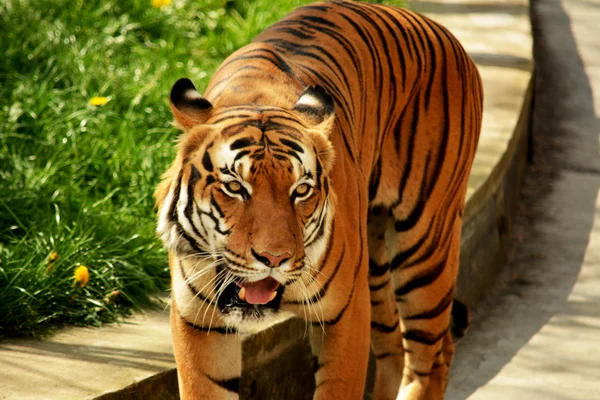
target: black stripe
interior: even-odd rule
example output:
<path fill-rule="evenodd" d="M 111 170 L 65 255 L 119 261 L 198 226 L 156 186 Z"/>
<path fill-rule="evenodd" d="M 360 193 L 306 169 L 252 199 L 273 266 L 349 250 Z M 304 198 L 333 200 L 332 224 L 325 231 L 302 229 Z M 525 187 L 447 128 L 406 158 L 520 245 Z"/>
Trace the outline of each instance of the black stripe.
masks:
<path fill-rule="evenodd" d="M 208 332 L 222 334 L 237 334 L 237 330 L 235 328 L 227 327 L 210 327 L 210 329 L 207 327 L 203 327 L 192 323 L 188 321 L 180 315 L 180 318 L 189 326 L 196 331 L 201 332 Z"/>
<path fill-rule="evenodd" d="M 325 325 L 334 325 L 340 321 L 351 302 L 353 297 L 359 270 L 362 263 L 363 255 L 363 251 L 364 247 L 363 242 L 362 230 L 359 229 L 359 254 L 357 258 L 358 262 L 354 270 L 354 275 L 351 289 L 350 294 L 346 303 L 342 309 L 335 318 L 324 322 Z M 361 204 L 362 202 L 360 191 L 359 190 L 358 197 L 358 203 Z M 312 325 L 319 324 L 314 322 L 313 322 Z M 360 221 L 360 216 L 356 215 L 359 219 Z"/>
<path fill-rule="evenodd" d="M 378 323 L 374 321 L 371 321 L 371 328 L 380 332 L 385 333 L 390 333 L 395 331 L 399 326 L 399 320 L 396 320 L 396 321 L 393 325 L 389 326 L 384 324 Z"/>
<path fill-rule="evenodd" d="M 425 56 L 425 44 L 422 37 L 425 33 L 417 28 L 414 23 L 416 15 L 412 12 L 407 10 L 401 9 L 397 9 L 398 12 L 402 14 L 405 18 L 407 25 L 409 25 L 409 32 L 412 33 L 408 36 L 414 46 L 409 46 L 409 49 L 414 48 L 417 56 L 418 66 L 418 71 L 422 73 L 424 69 L 429 67 L 425 64 L 427 59 Z M 420 46 L 417 46 L 417 40 Z"/>
<path fill-rule="evenodd" d="M 376 354 L 375 355 L 375 356 L 378 360 L 381 359 L 387 358 L 393 356 L 401 356 L 404 354 L 400 353 L 390 352 L 384 352 L 386 353 Z"/>
<path fill-rule="evenodd" d="M 177 209 L 177 203 L 179 202 L 179 198 L 181 189 L 181 185 L 183 177 L 183 169 L 179 173 L 176 186 L 173 193 L 173 198 L 169 212 L 169 217 L 170 221 L 176 225 L 178 233 L 187 241 L 189 245 L 195 252 L 200 253 L 204 251 L 198 246 L 196 241 L 192 239 L 184 229 L 179 220 Z"/>
<path fill-rule="evenodd" d="M 350 294 L 346 303 L 344 306 L 340 311 L 337 316 L 332 319 L 325 321 L 321 322 L 329 326 L 337 324 L 341 319 L 345 313 L 346 310 L 350 304 L 353 297 L 355 286 L 355 280 L 354 279 L 352 288 Z M 312 322 L 313 325 L 318 325 L 321 323 L 317 322 Z"/>
<path fill-rule="evenodd" d="M 302 147 L 293 141 L 281 138 L 280 141 L 283 144 L 287 146 L 300 153 L 304 153 L 304 151 Z"/>
<path fill-rule="evenodd" d="M 183 176 L 183 170 L 180 170 L 177 178 L 177 182 L 175 187 L 173 191 L 173 198 L 170 206 L 169 213 L 169 219 L 173 222 L 178 223 L 177 208 L 177 203 L 179 202 L 179 198 L 181 189 L 181 185 Z"/>
<path fill-rule="evenodd" d="M 348 88 L 348 78 L 344 72 L 343 67 L 338 63 L 337 58 L 323 48 L 318 46 L 311 46 L 301 45 L 297 43 L 293 43 L 280 39 L 267 39 L 265 42 L 294 55 L 300 55 L 316 61 L 312 65 L 322 64 L 326 66 L 328 71 L 331 72 L 338 82 L 342 82 Z M 303 68 L 309 70 L 323 82 L 326 90 L 334 97 L 335 102 L 342 105 L 342 109 L 347 119 L 347 111 L 350 107 L 349 101 L 340 89 L 339 83 L 333 82 L 327 77 L 321 74 L 307 65 L 302 65 Z M 304 50 L 307 49 L 314 49 L 323 54 L 333 62 L 337 68 L 335 69 L 322 57 L 318 54 Z"/>
<path fill-rule="evenodd" d="M 429 245 L 422 251 L 420 256 L 407 262 L 411 257 L 405 257 L 399 265 L 402 269 L 408 269 L 422 263 L 438 253 L 442 243 L 447 252 L 448 241 L 452 238 L 452 232 L 447 233 L 444 229 L 444 227 L 447 222 L 451 225 L 454 220 L 446 216 L 452 214 L 446 211 L 446 204 L 452 200 L 457 198 L 455 195 L 457 190 L 453 190 L 452 192 L 446 195 L 446 198 L 441 206 L 440 206 L 431 220 L 425 232 L 429 233 L 434 232 L 434 237 L 429 241 Z M 436 225 L 432 227 L 434 220 Z"/>
<path fill-rule="evenodd" d="M 319 189 L 321 184 L 321 179 L 322 173 L 323 171 L 321 162 L 318 155 L 318 152 L 313 148 L 315 154 L 317 155 L 316 160 L 316 181 L 318 186 L 317 189 Z"/>
<path fill-rule="evenodd" d="M 423 312 L 408 316 L 403 316 L 403 320 L 432 319 L 440 315 L 452 304 L 453 300 L 454 287 L 453 285 L 446 295 L 440 300 L 436 306 L 429 310 Z"/>
<path fill-rule="evenodd" d="M 398 299 L 414 290 L 424 287 L 435 281 L 441 274 L 444 270 L 446 266 L 446 261 L 445 259 L 438 263 L 432 268 L 426 271 L 422 271 L 415 275 L 401 286 L 396 288 L 394 291 L 395 295 Z"/>
<path fill-rule="evenodd" d="M 235 393 L 239 393 L 239 384 L 240 378 L 232 378 L 223 380 L 219 380 L 210 376 L 206 374 L 203 374 L 208 378 L 214 383 L 226 390 Z"/>
<path fill-rule="evenodd" d="M 423 244 L 427 236 L 424 235 L 412 246 L 400 252 L 394 256 L 390 264 L 391 271 L 394 271 L 399 268 L 403 266 L 403 264 L 419 250 Z"/>
<path fill-rule="evenodd" d="M 186 206 L 184 210 L 184 215 L 187 220 L 191 226 L 194 233 L 197 236 L 207 245 L 209 244 L 206 236 L 202 233 L 199 230 L 196 226 L 193 221 L 193 213 L 195 201 L 194 200 L 194 192 L 195 186 L 201 178 L 201 176 L 199 172 L 193 164 L 191 167 L 190 177 L 188 183 L 188 200 Z"/>
<path fill-rule="evenodd" d="M 224 214 L 221 208 L 218 204 L 213 194 L 211 192 L 211 198 L 210 202 L 217 212 L 219 216 L 219 217 L 223 218 Z"/>
<path fill-rule="evenodd" d="M 422 344 L 431 346 L 437 343 L 442 339 L 443 339 L 447 332 L 447 328 L 438 334 L 416 329 L 414 330 L 408 330 L 403 333 L 403 339 L 410 341 L 414 341 Z"/>
<path fill-rule="evenodd" d="M 440 67 L 441 73 L 441 85 L 447 86 L 441 90 L 444 110 L 443 115 L 443 124 L 442 122 L 443 131 L 436 160 L 426 195 L 429 196 L 433 190 L 433 188 L 438 179 L 442 169 L 442 167 L 446 159 L 447 147 L 451 129 L 450 122 L 450 109 L 448 92 L 447 67 L 447 58 L 446 49 L 441 38 L 438 33 L 437 29 L 437 25 L 427 19 L 423 20 L 428 23 L 433 33 L 439 42 L 442 55 L 441 59 L 442 63 Z"/>
<path fill-rule="evenodd" d="M 298 29 L 290 28 L 279 28 L 279 31 L 282 32 L 289 34 L 293 36 L 298 39 L 309 40 L 313 40 L 315 35 L 311 33 L 309 33 L 303 32 Z"/>
<path fill-rule="evenodd" d="M 418 128 L 418 124 L 420 120 L 419 115 L 419 109 L 420 95 L 417 93 L 413 101 L 411 126 L 410 131 L 406 133 L 409 135 L 408 141 L 407 154 L 407 160 L 404 166 L 402 175 L 398 190 L 398 197 L 392 206 L 393 208 L 403 202 L 404 194 L 411 171 L 413 162 L 412 157 L 414 153 L 415 138 Z M 399 123 L 398 128 L 395 136 L 399 144 L 401 136 L 401 126 Z"/>
<path fill-rule="evenodd" d="M 236 261 L 230 257 L 229 257 L 227 253 L 224 253 L 225 258 L 229 263 L 230 264 L 236 267 L 238 267 L 239 270 L 247 270 L 244 265 Z"/>
<path fill-rule="evenodd" d="M 323 236 L 325 230 L 326 222 L 326 218 L 330 211 L 330 207 L 326 207 L 328 204 L 328 199 L 325 199 L 324 203 L 320 210 L 320 215 L 309 224 L 305 228 L 306 230 L 309 225 L 316 223 L 316 225 L 312 232 L 309 235 L 305 242 L 305 247 L 308 247 L 321 237 Z"/>
<path fill-rule="evenodd" d="M 394 225 L 396 232 L 405 232 L 413 228 L 418 222 L 421 216 L 424 209 L 426 203 L 425 196 L 430 193 L 426 193 L 426 184 L 427 172 L 429 167 L 430 155 L 428 152 L 425 163 L 423 176 L 421 184 L 419 190 L 419 194 L 415 205 L 407 217 L 402 220 L 396 220 Z"/>
<path fill-rule="evenodd" d="M 213 213 L 206 212 L 200 209 L 196 205 L 196 208 L 201 216 L 204 215 L 208 216 L 214 223 L 215 225 L 213 229 L 222 235 L 229 235 L 231 231 L 231 229 L 222 230 L 220 227 L 220 223 L 219 219 L 212 214 Z"/>
<path fill-rule="evenodd" d="M 371 45 L 375 50 L 375 54 L 377 61 L 376 65 L 378 70 L 374 74 L 377 81 L 375 86 L 382 89 L 387 86 L 388 90 L 388 96 L 392 99 L 397 92 L 396 85 L 395 69 L 390 56 L 390 50 L 386 38 L 394 36 L 393 32 L 389 31 L 385 34 L 380 27 L 382 23 L 381 17 L 377 11 L 374 11 L 374 7 L 370 7 L 367 4 L 361 5 L 349 2 L 344 4 L 345 6 L 361 16 L 371 27 L 377 34 L 379 40 L 375 41 L 372 35 L 367 30 L 368 36 L 371 40 Z M 390 120 L 389 115 L 392 114 L 388 111 L 382 116 L 381 102 L 375 102 L 377 116 L 376 121 L 377 125 L 375 131 L 378 134 L 382 132 L 381 125 L 385 118 L 385 128 L 383 132 L 388 132 L 387 126 Z M 386 71 L 389 75 L 386 80 L 386 85 L 382 84 Z M 383 64 L 387 61 L 387 68 L 383 68 Z M 376 143 L 379 143 L 379 138 L 376 138 Z M 372 19 L 371 15 L 376 17 Z M 388 30 L 391 27 L 387 26 Z"/>
<path fill-rule="evenodd" d="M 337 25 L 332 21 L 321 17 L 308 15 L 303 15 L 301 21 L 296 20 L 292 22 L 295 23 L 300 23 L 298 22 L 308 21 L 316 23 L 322 25 L 326 27 L 332 28 L 336 31 L 340 32 L 340 27 Z"/>
<path fill-rule="evenodd" d="M 206 297 L 201 293 L 189 282 L 188 277 L 184 270 L 183 265 L 180 261 L 179 263 L 180 267 L 180 271 L 185 282 L 192 293 L 194 297 L 197 297 L 204 302 L 208 302 L 209 305 L 213 305 L 213 302 Z"/>
<path fill-rule="evenodd" d="M 235 252 L 229 248 L 225 246 L 224 251 L 225 252 L 229 253 L 240 259 L 244 260 L 245 258 L 244 256 Z"/>
<path fill-rule="evenodd" d="M 321 289 L 318 294 L 314 295 L 311 299 L 308 300 L 309 303 L 315 303 L 325 295 L 330 284 L 335 278 L 344 258 L 345 250 L 345 244 L 344 244 L 339 258 L 334 270 L 327 281 L 323 284 Z M 325 256 L 325 260 L 322 266 L 326 265 L 330 252 L 332 246 L 331 241 L 328 245 L 328 250 Z M 285 303 L 289 304 L 302 304 L 306 303 L 306 300 L 292 300 Z"/>
<path fill-rule="evenodd" d="M 322 25 L 315 25 L 310 22 L 315 20 L 313 19 L 321 20 L 323 18 L 315 17 L 308 17 L 303 19 L 302 23 L 303 23 L 305 27 L 312 29 L 314 31 L 321 32 L 329 36 L 334 41 L 344 48 L 356 72 L 356 76 L 363 76 L 358 54 L 357 53 L 353 43 L 350 42 L 347 37 L 341 34 L 339 27 L 332 28 Z M 362 93 L 364 84 L 362 80 L 358 80 L 360 90 Z M 353 108 L 352 112 L 354 116 L 355 111 Z M 295 21 L 289 21 L 295 23 Z"/>
<path fill-rule="evenodd" d="M 436 54 L 434 44 L 430 36 L 426 31 L 423 23 L 427 24 L 423 17 L 412 14 L 412 24 L 416 29 L 417 25 L 420 29 L 420 34 L 417 35 L 423 44 L 423 47 L 428 46 L 428 53 L 426 53 L 426 59 L 430 64 L 426 66 L 429 73 L 429 79 L 425 87 L 425 107 L 428 109 L 430 105 L 431 97 L 431 91 L 434 86 L 433 83 L 434 79 L 437 75 L 436 60 Z"/>
<path fill-rule="evenodd" d="M 221 130 L 221 136 L 228 138 L 239 134 L 245 130 L 249 127 L 255 127 L 261 129 L 263 125 L 259 125 L 256 121 L 250 120 L 243 120 L 243 121 L 229 125 Z"/>
<path fill-rule="evenodd" d="M 293 70 L 289 66 L 278 54 L 272 51 L 265 49 L 253 49 L 234 58 L 219 67 L 219 70 L 222 70 L 230 64 L 240 61 L 253 60 L 260 59 L 265 60 L 269 62 L 275 66 L 275 67 L 288 75 L 294 76 Z M 250 55 L 254 52 L 267 53 L 268 55 L 261 54 Z M 272 58 L 267 56 L 271 54 Z"/>
<path fill-rule="evenodd" d="M 446 263 L 452 242 L 450 239 L 452 235 L 448 235 L 443 244 L 436 240 L 434 241 L 437 245 L 435 249 L 439 250 L 440 246 L 444 246 L 444 253 L 441 261 L 436 264 L 430 269 L 425 271 L 421 271 L 413 276 L 413 277 L 404 283 L 404 285 L 398 287 L 393 291 L 396 296 L 396 300 L 400 300 L 402 296 L 406 295 L 416 289 L 426 286 L 434 281 L 439 277 L 446 267 Z"/>
<path fill-rule="evenodd" d="M 390 283 L 390 279 L 389 279 L 384 282 L 380 284 L 376 285 L 369 285 L 370 292 L 371 291 L 376 291 L 381 289 L 388 285 Z"/>
<path fill-rule="evenodd" d="M 213 165 L 209 154 L 208 149 L 207 149 L 204 154 L 202 160 L 203 167 L 209 172 L 213 172 Z"/>
<path fill-rule="evenodd" d="M 213 121 L 211 121 L 211 124 L 215 125 L 229 119 L 252 118 L 251 117 L 253 116 L 250 114 L 236 114 L 232 115 L 229 115 Z M 228 80 L 230 78 L 228 78 L 224 80 Z"/>
<path fill-rule="evenodd" d="M 288 151 L 277 149 L 272 149 L 272 153 L 275 154 L 285 155 L 284 156 L 284 158 L 287 159 L 286 155 L 292 156 L 298 160 L 298 162 L 302 164 L 302 161 L 298 154 L 295 151 L 291 150 L 286 150 Z"/>
<path fill-rule="evenodd" d="M 372 277 L 380 277 L 387 273 L 390 267 L 389 263 L 386 263 L 382 265 L 379 265 L 372 260 L 369 260 L 369 276 Z"/>
<path fill-rule="evenodd" d="M 326 4 L 320 5 L 316 5 L 310 5 L 304 6 L 300 9 L 305 10 L 310 10 L 323 11 L 327 11 L 331 8 Z"/>
<path fill-rule="evenodd" d="M 193 163 L 191 166 L 191 169 L 189 181 L 188 185 L 192 187 L 193 188 L 201 178 L 202 177 L 200 173 Z"/>
<path fill-rule="evenodd" d="M 426 372 L 418 371 L 410 367 L 407 368 L 416 375 L 420 377 L 426 377 L 431 375 L 432 374 L 431 370 L 430 372 Z"/>
<path fill-rule="evenodd" d="M 243 151 L 238 152 L 235 157 L 234 160 L 234 164 L 241 158 L 251 153 L 251 151 L 249 150 L 241 150 Z"/>
<path fill-rule="evenodd" d="M 308 245 L 310 245 L 323 237 L 325 233 L 326 224 L 323 218 L 323 221 L 318 228 L 312 240 Z"/>
<path fill-rule="evenodd" d="M 381 175 L 381 158 L 378 158 L 374 166 L 370 176 L 369 183 L 369 201 L 371 202 L 375 197 L 377 193 L 379 186 Z"/>
<path fill-rule="evenodd" d="M 234 141 L 230 146 L 230 150 L 234 151 L 245 147 L 252 146 L 257 144 L 254 138 L 250 137 L 244 137 L 246 138 L 241 138 Z"/>
<path fill-rule="evenodd" d="M 303 133 L 298 129 L 289 125 L 273 121 L 270 118 L 264 125 L 263 131 L 277 131 L 280 135 L 284 135 L 291 138 L 295 139 L 299 139 L 303 137 Z M 278 116 L 274 118 L 279 118 Z"/>
<path fill-rule="evenodd" d="M 408 45 L 408 39 L 405 28 L 401 24 L 399 20 L 389 12 L 393 9 L 384 6 L 379 9 L 381 14 L 385 15 L 390 20 L 380 17 L 384 22 L 384 23 L 389 30 L 396 46 L 396 50 L 399 58 L 399 67 L 402 74 L 402 90 L 405 91 L 406 77 L 406 63 L 404 54 L 407 47 L 412 59 L 412 50 Z M 402 45 L 398 39 L 397 30 L 398 30 L 403 38 L 404 42 Z M 388 23 L 394 24 L 394 28 Z M 395 27 L 397 31 L 394 30 Z"/>

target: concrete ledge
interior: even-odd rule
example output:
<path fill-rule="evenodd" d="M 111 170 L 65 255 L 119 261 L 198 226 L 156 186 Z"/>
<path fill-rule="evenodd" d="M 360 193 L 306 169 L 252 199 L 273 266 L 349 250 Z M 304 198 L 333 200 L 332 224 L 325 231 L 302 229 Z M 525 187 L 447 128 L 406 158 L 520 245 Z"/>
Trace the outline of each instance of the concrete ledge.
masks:
<path fill-rule="evenodd" d="M 465 303 L 471 308 L 475 307 L 493 285 L 507 260 L 508 240 L 511 234 L 511 225 L 517 210 L 519 195 L 528 157 L 533 87 L 533 77 L 525 92 L 520 116 L 513 135 L 508 144 L 507 148 L 489 176 L 474 192 L 466 204 L 462 232 L 460 266 L 455 297 Z"/>
<path fill-rule="evenodd" d="M 457 297 L 472 308 L 480 301 L 502 271 L 511 224 L 518 201 L 518 196 L 527 158 L 529 118 L 532 99 L 532 61 L 528 6 L 526 0 L 439 0 L 435 1 L 413 1 L 410 6 L 449 28 L 458 38 L 478 64 L 483 79 L 485 96 L 483 129 L 469 184 L 462 234 L 461 267 L 458 278 Z M 110 400 L 133 399 L 178 399 L 176 372 L 171 347 L 168 312 L 152 313 L 130 319 L 127 324 L 110 326 L 99 329 L 81 328 L 69 329 L 44 342 L 29 340 L 13 340 L 0 343 L 0 400 L 17 399 L 67 399 L 80 398 Z M 313 363 L 302 320 L 289 320 L 244 342 L 244 372 L 240 384 L 240 397 L 246 399 L 311 399 L 314 388 Z M 371 374 L 367 384 L 372 384 Z"/>
<path fill-rule="evenodd" d="M 177 372 L 176 368 L 172 368 L 165 371 L 158 373 L 140 381 L 132 384 L 124 388 L 120 389 L 98 396 L 91 396 L 90 399 L 103 400 L 170 400 L 179 398 L 178 389 Z"/>

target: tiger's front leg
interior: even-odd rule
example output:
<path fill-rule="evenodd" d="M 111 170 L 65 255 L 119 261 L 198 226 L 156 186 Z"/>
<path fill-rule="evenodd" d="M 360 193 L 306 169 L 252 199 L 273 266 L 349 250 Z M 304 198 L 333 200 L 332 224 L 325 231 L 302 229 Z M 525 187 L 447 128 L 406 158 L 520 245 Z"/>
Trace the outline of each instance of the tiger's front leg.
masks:
<path fill-rule="evenodd" d="M 365 276 L 364 282 L 360 282 L 359 276 L 355 281 L 355 286 L 346 307 L 338 315 L 337 319 L 326 321 L 323 327 L 314 321 L 311 336 L 311 342 L 313 353 L 317 359 L 317 364 L 315 374 L 316 388 L 314 400 L 333 400 L 362 399 L 364 392 L 369 356 L 370 308 L 369 291 Z"/>
<path fill-rule="evenodd" d="M 235 333 L 228 333 L 220 329 L 214 329 L 210 331 L 191 325 L 181 318 L 174 300 L 171 309 L 171 326 L 175 358 L 177 363 L 179 391 L 181 400 L 202 400 L 206 399 L 223 400 L 238 399 L 239 378 L 241 374 L 241 341 Z"/>

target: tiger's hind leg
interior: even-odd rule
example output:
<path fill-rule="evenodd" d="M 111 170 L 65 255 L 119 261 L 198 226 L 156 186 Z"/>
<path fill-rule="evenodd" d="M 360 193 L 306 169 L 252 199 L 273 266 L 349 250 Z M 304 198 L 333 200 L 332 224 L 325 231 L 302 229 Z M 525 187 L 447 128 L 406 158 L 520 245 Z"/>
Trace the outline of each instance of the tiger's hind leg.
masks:
<path fill-rule="evenodd" d="M 389 267 L 389 252 L 386 243 L 386 231 L 393 230 L 393 220 L 389 217 L 387 209 L 376 208 L 370 211 L 368 218 L 369 275 L 369 282 L 371 306 L 371 346 L 376 359 L 376 374 L 372 397 L 373 400 L 385 400 L 396 399 L 400 386 L 404 364 L 404 350 L 402 346 L 402 337 L 400 329 L 399 318 Z"/>
<path fill-rule="evenodd" d="M 405 356 L 405 362 L 399 398 L 403 400 L 436 400 L 443 399 L 448 377 L 449 368 L 454 354 L 454 346 L 449 328 L 456 276 L 458 270 L 461 220 L 457 213 L 455 218 L 444 213 L 437 213 L 437 218 L 432 217 L 430 225 L 420 232 L 416 227 L 410 236 L 398 234 L 397 245 L 400 249 L 391 263 L 391 272 L 400 318 Z M 400 242 L 404 247 L 399 247 Z"/>

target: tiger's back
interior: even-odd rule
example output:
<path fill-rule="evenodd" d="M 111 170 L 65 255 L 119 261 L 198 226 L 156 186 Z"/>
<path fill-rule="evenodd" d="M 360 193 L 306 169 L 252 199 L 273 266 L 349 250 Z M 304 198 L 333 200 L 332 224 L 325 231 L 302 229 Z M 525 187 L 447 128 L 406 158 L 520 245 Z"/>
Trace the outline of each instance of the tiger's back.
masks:
<path fill-rule="evenodd" d="M 454 350 L 449 327 L 460 244 L 460 231 L 468 177 L 478 140 L 482 113 L 482 88 L 477 69 L 457 40 L 440 25 L 409 11 L 386 6 L 335 1 L 302 7 L 263 32 L 250 44 L 231 55 L 213 76 L 204 96 L 215 110 L 244 110 L 257 109 L 308 110 L 321 105 L 318 98 L 299 101 L 306 87 L 323 87 L 333 99 L 336 114 L 328 138 L 335 152 L 335 161 L 323 184 L 331 189 L 331 200 L 320 214 L 329 213 L 333 221 L 321 233 L 327 246 L 305 255 L 318 270 L 310 287 L 301 295 L 284 292 L 279 309 L 310 320 L 315 329 L 327 329 L 327 338 L 315 334 L 311 339 L 318 362 L 316 398 L 358 398 L 364 387 L 364 378 L 370 342 L 378 361 L 374 399 L 395 399 L 399 389 L 403 399 L 442 399 Z M 247 114 L 230 111 L 217 121 L 242 129 Z M 354 354 L 340 368 L 335 353 Z M 307 152 L 293 145 L 291 150 Z M 288 117 L 279 114 L 279 122 Z"/>
<path fill-rule="evenodd" d="M 323 85 L 336 101 L 336 133 L 344 136 L 345 149 L 364 172 L 381 170 L 382 156 L 387 160 L 384 148 L 398 153 L 409 148 L 408 143 L 403 147 L 400 139 L 409 140 L 411 126 L 399 127 L 399 120 L 426 113 L 440 119 L 445 115 L 455 115 L 467 107 L 474 115 L 482 113 L 482 88 L 478 72 L 473 62 L 453 36 L 443 27 L 424 17 L 406 10 L 388 6 L 340 1 L 319 3 L 299 8 L 257 36 L 252 43 L 231 55 L 214 75 L 204 95 L 222 105 L 253 103 L 292 107 L 303 88 L 312 84 Z M 476 147 L 479 131 L 475 126 L 481 123 L 480 118 L 469 127 L 463 127 L 464 140 Z M 444 96 L 443 92 L 435 93 L 436 87 L 454 95 L 465 94 L 458 98 L 444 99 L 445 110 L 431 110 L 441 104 L 432 104 L 432 96 Z M 442 139 L 429 135 L 430 142 L 411 145 L 427 149 Z M 373 201 L 377 187 L 371 187 L 370 198 L 374 204 L 387 203 L 383 198 Z M 247 70 L 248 62 L 261 66 L 259 70 Z M 449 133 L 448 125 L 453 121 L 441 121 L 446 125 L 445 134 Z M 457 124 L 471 119 L 465 114 Z M 375 175 L 370 181 L 376 186 L 378 180 Z M 445 65 L 450 61 L 456 65 Z"/>

